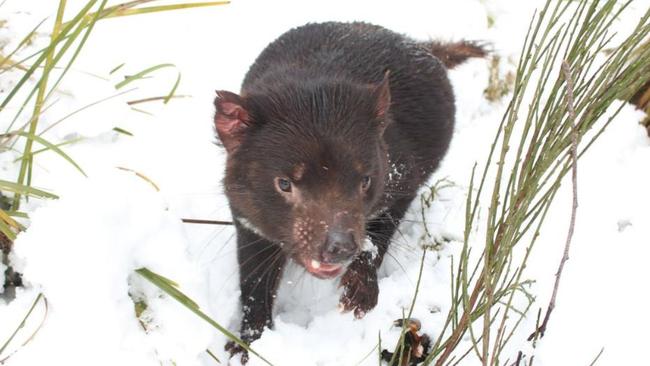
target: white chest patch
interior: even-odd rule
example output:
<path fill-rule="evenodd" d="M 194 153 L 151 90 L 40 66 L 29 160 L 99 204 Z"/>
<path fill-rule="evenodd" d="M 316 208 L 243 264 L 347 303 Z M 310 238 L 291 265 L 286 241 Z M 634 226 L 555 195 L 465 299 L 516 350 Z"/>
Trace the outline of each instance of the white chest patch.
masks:
<path fill-rule="evenodd" d="M 241 217 L 235 217 L 236 220 L 245 228 L 260 236 L 264 237 L 260 229 L 259 229 L 251 223 L 248 219 Z"/>

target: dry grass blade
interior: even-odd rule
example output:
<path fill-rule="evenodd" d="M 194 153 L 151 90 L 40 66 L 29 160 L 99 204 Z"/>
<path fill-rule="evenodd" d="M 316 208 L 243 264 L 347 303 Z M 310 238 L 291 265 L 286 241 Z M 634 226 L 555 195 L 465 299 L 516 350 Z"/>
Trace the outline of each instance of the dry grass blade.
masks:
<path fill-rule="evenodd" d="M 117 167 L 117 169 L 133 173 L 138 177 L 142 179 L 148 183 L 159 193 L 160 189 L 158 185 L 149 178 L 143 174 L 134 170 L 128 168 L 122 167 Z"/>
<path fill-rule="evenodd" d="M 12 243 L 16 238 L 18 230 L 13 227 L 9 220 L 6 219 L 7 217 L 12 220 L 10 216 L 3 210 L 0 210 L 1 214 L 0 215 L 0 232 L 5 236 L 0 238 L 0 248 L 5 246 L 10 247 Z M 5 242 L 8 240 L 10 242 Z"/>
<path fill-rule="evenodd" d="M 5 223 L 11 228 L 16 231 L 20 231 L 24 230 L 24 226 L 19 223 L 13 219 L 10 215 L 3 210 L 0 209 L 0 220 Z"/>

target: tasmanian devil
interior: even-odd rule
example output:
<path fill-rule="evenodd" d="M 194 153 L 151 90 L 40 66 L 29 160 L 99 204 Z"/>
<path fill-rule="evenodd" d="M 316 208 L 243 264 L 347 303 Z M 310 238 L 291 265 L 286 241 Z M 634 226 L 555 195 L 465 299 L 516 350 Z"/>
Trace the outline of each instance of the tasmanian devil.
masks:
<path fill-rule="evenodd" d="M 327 279 L 339 277 L 343 290 L 340 300 L 342 309 L 360 317 L 376 306 L 378 296 L 377 271 L 389 246 L 391 238 L 418 189 L 438 166 L 448 148 L 454 125 L 454 95 L 445 71 L 470 57 L 481 57 L 486 53 L 481 46 L 468 42 L 447 43 L 415 41 L 381 27 L 365 23 L 330 23 L 310 24 L 289 31 L 267 46 L 247 73 L 240 94 L 224 91 L 217 92 L 214 122 L 218 136 L 227 153 L 224 185 L 236 227 L 242 308 L 241 339 L 249 343 L 260 337 L 265 326 L 272 327 L 272 308 L 280 277 L 287 260 L 294 260 L 316 277 Z M 227 347 L 232 354 L 243 351 L 242 362 L 246 362 L 247 356 L 240 347 L 230 343 Z M 362 250 L 366 236 L 370 238 L 375 248 Z"/>

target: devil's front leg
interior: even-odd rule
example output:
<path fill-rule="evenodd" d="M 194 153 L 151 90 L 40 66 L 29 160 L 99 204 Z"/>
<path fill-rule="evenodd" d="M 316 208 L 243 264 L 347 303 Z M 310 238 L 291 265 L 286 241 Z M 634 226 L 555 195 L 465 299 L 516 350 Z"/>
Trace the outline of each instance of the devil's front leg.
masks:
<path fill-rule="evenodd" d="M 275 297 L 282 272 L 286 261 L 286 257 L 278 245 L 263 238 L 237 223 L 237 250 L 240 273 L 241 302 L 243 314 L 240 331 L 241 338 L 247 345 L 258 339 L 265 327 L 273 327 L 272 312 Z M 248 361 L 248 354 L 242 347 L 233 342 L 227 342 L 226 348 L 232 356 L 238 353 L 242 354 L 241 359 L 242 365 Z"/>
<path fill-rule="evenodd" d="M 380 266 L 391 242 L 392 237 L 396 231 L 413 198 L 401 198 L 392 207 L 382 213 L 376 218 L 369 220 L 366 226 L 366 231 L 377 251 L 362 251 L 356 259 L 351 263 L 341 279 L 343 290 L 340 300 L 340 306 L 344 312 L 353 311 L 356 318 L 360 318 L 376 306 L 379 292 L 377 280 L 377 270 Z"/>

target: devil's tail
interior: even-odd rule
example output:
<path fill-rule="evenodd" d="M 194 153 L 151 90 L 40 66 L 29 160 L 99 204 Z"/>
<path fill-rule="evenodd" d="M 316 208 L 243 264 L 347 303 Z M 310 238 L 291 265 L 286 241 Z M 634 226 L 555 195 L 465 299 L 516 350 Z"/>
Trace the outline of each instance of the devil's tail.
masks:
<path fill-rule="evenodd" d="M 489 52 L 485 44 L 479 42 L 467 41 L 449 42 L 432 41 L 428 42 L 420 42 L 419 45 L 441 60 L 444 65 L 449 69 L 451 69 L 464 62 L 469 58 L 481 58 L 487 56 Z"/>

